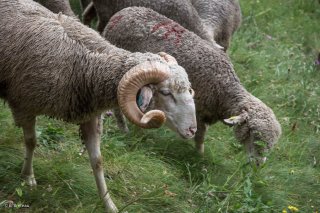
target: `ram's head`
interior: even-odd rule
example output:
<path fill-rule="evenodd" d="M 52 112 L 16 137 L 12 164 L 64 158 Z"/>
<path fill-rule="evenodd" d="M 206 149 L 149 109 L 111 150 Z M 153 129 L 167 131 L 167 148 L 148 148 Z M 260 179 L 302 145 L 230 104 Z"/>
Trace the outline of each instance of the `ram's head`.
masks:
<path fill-rule="evenodd" d="M 150 61 L 144 62 L 134 67 L 125 74 L 119 83 L 118 92 L 118 100 L 120 108 L 128 119 L 135 124 L 143 128 L 158 128 L 164 123 L 171 129 L 179 134 L 183 138 L 192 138 L 196 131 L 196 122 L 195 107 L 193 99 L 194 93 L 185 71 L 182 67 L 178 65 L 175 59 L 171 56 L 165 53 L 158 53 L 163 58 L 159 61 Z"/>

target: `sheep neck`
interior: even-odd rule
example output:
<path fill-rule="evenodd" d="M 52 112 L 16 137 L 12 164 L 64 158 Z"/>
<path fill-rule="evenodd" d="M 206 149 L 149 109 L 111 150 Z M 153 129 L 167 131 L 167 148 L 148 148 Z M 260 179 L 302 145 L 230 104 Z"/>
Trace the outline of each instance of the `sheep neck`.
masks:
<path fill-rule="evenodd" d="M 214 123 L 219 120 L 239 114 L 244 108 L 244 103 L 249 100 L 250 95 L 242 85 L 236 74 L 228 56 L 223 52 L 204 44 L 204 41 L 198 45 L 204 48 L 195 48 L 191 49 L 189 44 L 182 43 L 180 47 L 179 53 L 175 53 L 174 55 L 181 64 L 187 71 L 192 85 L 196 90 L 196 99 L 198 93 L 199 97 L 197 101 L 197 111 L 201 112 L 200 114 L 204 116 L 202 119 L 209 123 Z M 194 43 L 198 43 L 199 39 L 194 39 Z M 202 56 L 198 58 L 193 56 Z"/>
<path fill-rule="evenodd" d="M 246 109 L 246 103 L 251 102 L 251 94 L 248 92 L 246 90 L 239 82 L 232 82 L 234 83 L 224 85 L 224 88 L 220 90 L 222 91 L 219 96 L 218 119 L 220 120 L 228 118 L 232 116 L 234 116 L 239 115 L 242 111 Z"/>
<path fill-rule="evenodd" d="M 77 72 L 77 80 L 73 82 L 70 86 L 73 89 L 70 89 L 70 102 L 73 109 L 73 112 L 77 114 L 75 117 L 83 117 L 84 120 L 86 116 L 89 116 L 93 113 L 97 114 L 109 109 L 117 106 L 117 87 L 122 77 L 128 69 L 124 65 L 126 55 L 117 53 L 107 54 L 92 53 L 88 55 L 86 59 L 76 62 L 74 68 L 74 72 Z M 85 72 L 78 72 L 76 71 L 81 69 Z"/>
<path fill-rule="evenodd" d="M 224 52 L 218 50 L 214 50 L 207 45 L 204 44 L 200 45 L 204 48 L 190 48 L 189 44 L 185 45 L 182 42 L 180 54 L 174 54 L 179 62 L 182 62 L 181 65 L 186 68 L 192 85 L 196 90 L 196 99 L 198 94 L 199 97 L 197 101 L 197 111 L 199 111 L 205 121 L 209 123 L 214 123 L 219 120 L 235 115 L 242 111 L 244 106 L 243 102 L 247 100 L 250 95 L 242 85 L 234 70 L 229 58 Z M 202 56 L 198 58 L 193 56 Z M 198 39 L 193 42 L 196 43 Z"/>

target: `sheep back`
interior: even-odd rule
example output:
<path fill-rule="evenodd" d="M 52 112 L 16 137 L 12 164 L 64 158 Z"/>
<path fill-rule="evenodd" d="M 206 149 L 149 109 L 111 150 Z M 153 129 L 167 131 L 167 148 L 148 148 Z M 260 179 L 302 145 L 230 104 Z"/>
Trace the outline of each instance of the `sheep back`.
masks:
<path fill-rule="evenodd" d="M 143 0 L 111 0 L 107 1 L 103 0 L 93 0 L 99 18 L 98 31 L 101 33 L 111 17 L 117 12 L 125 8 L 135 6 L 139 6 L 153 9 L 155 11 L 179 23 L 186 28 L 194 32 L 202 38 L 211 42 L 211 39 L 205 30 L 203 26 L 200 18 L 197 12 L 189 0 L 168 0 L 164 1 L 152 0 L 147 1 Z"/>

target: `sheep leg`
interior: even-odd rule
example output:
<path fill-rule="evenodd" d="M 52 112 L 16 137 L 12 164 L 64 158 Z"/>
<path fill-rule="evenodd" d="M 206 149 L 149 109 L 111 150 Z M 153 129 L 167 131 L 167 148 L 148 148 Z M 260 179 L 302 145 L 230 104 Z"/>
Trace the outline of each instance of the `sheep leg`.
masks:
<path fill-rule="evenodd" d="M 208 125 L 203 122 L 204 121 L 198 120 L 197 121 L 197 131 L 195 135 L 195 147 L 198 152 L 198 153 L 203 154 L 204 152 L 204 139 L 206 131 L 207 131 Z"/>
<path fill-rule="evenodd" d="M 102 133 L 102 121 L 100 116 L 93 118 L 87 122 L 80 125 L 80 131 L 89 155 L 90 161 L 93 171 L 95 177 L 96 183 L 100 196 L 103 200 L 107 212 L 118 212 L 118 211 L 110 196 L 109 192 L 108 192 L 104 176 L 103 165 L 102 158 L 100 150 L 100 137 Z"/>
<path fill-rule="evenodd" d="M 123 114 L 119 108 L 115 108 L 114 110 L 113 108 L 114 115 L 116 119 L 118 128 L 123 132 L 126 133 L 130 132 L 129 131 L 127 124 L 125 120 L 125 118 Z"/>
<path fill-rule="evenodd" d="M 90 4 L 91 0 L 80 0 L 80 4 L 82 11 Z"/>
<path fill-rule="evenodd" d="M 34 150 L 36 146 L 36 142 L 35 123 L 35 118 L 29 122 L 22 125 L 24 136 L 25 147 L 25 151 L 23 167 L 21 173 L 25 180 L 28 185 L 32 186 L 36 186 L 36 181 L 34 176 L 33 167 L 33 158 Z"/>
<path fill-rule="evenodd" d="M 96 15 L 96 11 L 94 6 L 92 2 L 91 2 L 85 7 L 84 8 L 82 16 L 83 24 L 90 26 L 90 24 L 95 17 Z"/>

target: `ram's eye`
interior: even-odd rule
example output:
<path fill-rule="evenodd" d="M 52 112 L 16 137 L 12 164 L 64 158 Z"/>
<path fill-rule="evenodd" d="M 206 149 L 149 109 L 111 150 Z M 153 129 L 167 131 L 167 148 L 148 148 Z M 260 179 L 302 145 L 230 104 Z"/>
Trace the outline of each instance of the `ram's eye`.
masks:
<path fill-rule="evenodd" d="M 166 90 L 161 90 L 160 93 L 165 96 L 167 96 L 171 95 L 170 91 Z"/>
<path fill-rule="evenodd" d="M 195 94 L 195 93 L 193 89 L 190 88 L 189 91 L 192 96 L 193 98 Z"/>

